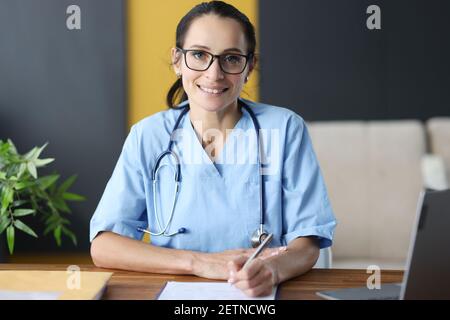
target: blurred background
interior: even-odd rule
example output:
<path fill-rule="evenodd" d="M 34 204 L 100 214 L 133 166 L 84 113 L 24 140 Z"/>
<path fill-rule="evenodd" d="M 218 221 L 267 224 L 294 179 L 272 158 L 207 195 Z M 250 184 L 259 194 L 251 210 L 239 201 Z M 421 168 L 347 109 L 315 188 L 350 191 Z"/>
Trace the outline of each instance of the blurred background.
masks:
<path fill-rule="evenodd" d="M 407 254 L 419 193 L 422 188 L 447 188 L 450 168 L 450 44 L 448 40 L 450 3 L 442 0 L 375 1 L 355 0 L 235 0 L 230 2 L 247 15 L 257 28 L 259 65 L 245 88 L 243 97 L 293 109 L 307 121 L 338 221 L 333 250 L 333 267 L 365 268 L 370 264 L 377 264 L 384 268 L 402 268 Z M 20 153 L 49 142 L 42 156 L 57 159 L 39 172 L 46 174 L 56 171 L 64 178 L 77 173 L 78 178 L 71 190 L 86 197 L 87 201 L 70 203 L 72 213 L 67 217 L 78 240 L 76 247 L 65 237 L 59 248 L 51 235 L 44 236 L 40 220 L 29 216 L 23 219 L 39 234 L 38 240 L 18 231 L 14 255 L 10 256 L 7 250 L 5 232 L 0 237 L 0 261 L 20 263 L 89 263 L 89 222 L 113 169 L 130 126 L 144 117 L 165 109 L 165 94 L 176 78 L 170 66 L 170 49 L 174 45 L 176 25 L 183 15 L 200 1 L 106 0 L 0 0 L 0 140 L 12 139 Z M 373 4 L 379 7 L 379 29 L 370 29 L 367 24 L 374 12 L 366 10 Z M 67 9 L 72 5 L 79 7 L 79 29 L 67 27 L 75 12 Z"/>

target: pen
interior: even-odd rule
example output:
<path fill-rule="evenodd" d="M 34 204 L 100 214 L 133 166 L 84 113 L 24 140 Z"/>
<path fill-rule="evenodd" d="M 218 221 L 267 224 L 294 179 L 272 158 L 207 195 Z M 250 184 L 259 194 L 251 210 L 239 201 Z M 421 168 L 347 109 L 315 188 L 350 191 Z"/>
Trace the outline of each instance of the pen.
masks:
<path fill-rule="evenodd" d="M 258 247 L 254 253 L 250 256 L 246 262 L 243 267 L 244 268 L 248 265 L 262 252 L 264 248 L 268 246 L 268 245 L 271 241 L 273 237 L 273 235 L 271 232 Z"/>

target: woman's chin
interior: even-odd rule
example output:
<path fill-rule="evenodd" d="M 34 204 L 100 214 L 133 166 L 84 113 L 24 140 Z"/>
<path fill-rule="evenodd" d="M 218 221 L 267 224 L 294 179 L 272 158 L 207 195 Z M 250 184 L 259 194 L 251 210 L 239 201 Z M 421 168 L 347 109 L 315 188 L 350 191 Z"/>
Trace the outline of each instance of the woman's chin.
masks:
<path fill-rule="evenodd" d="M 229 101 L 229 99 L 210 98 L 206 99 L 198 99 L 199 105 L 203 109 L 210 112 L 216 112 L 224 109 L 232 104 L 232 101 Z"/>

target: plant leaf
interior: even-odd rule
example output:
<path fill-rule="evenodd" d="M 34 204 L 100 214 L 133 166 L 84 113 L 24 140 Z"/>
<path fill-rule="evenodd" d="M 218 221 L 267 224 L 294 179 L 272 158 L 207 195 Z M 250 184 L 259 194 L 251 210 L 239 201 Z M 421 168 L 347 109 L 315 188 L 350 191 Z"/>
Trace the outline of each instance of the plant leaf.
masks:
<path fill-rule="evenodd" d="M 45 190 L 59 179 L 59 175 L 55 174 L 53 175 L 45 176 L 38 179 L 37 182 L 41 189 Z"/>
<path fill-rule="evenodd" d="M 40 167 L 44 166 L 49 163 L 53 162 L 56 159 L 52 158 L 47 158 L 45 159 L 37 159 L 33 161 L 35 165 L 37 168 Z"/>
<path fill-rule="evenodd" d="M 29 152 L 24 155 L 24 159 L 33 161 L 39 158 L 39 157 L 41 153 L 45 148 L 48 144 L 49 143 L 45 143 L 42 147 L 35 147 L 29 151 Z"/>
<path fill-rule="evenodd" d="M 77 175 L 72 175 L 72 176 L 68 178 L 68 179 L 64 181 L 58 189 L 58 193 L 61 194 L 62 194 L 74 183 L 77 178 Z"/>
<path fill-rule="evenodd" d="M 20 182 L 17 182 L 14 187 L 17 190 L 21 190 L 29 187 L 30 186 L 34 185 L 36 183 L 33 181 L 24 181 Z"/>
<path fill-rule="evenodd" d="M 19 167 L 18 177 L 21 178 L 22 176 L 25 172 L 27 168 L 27 167 L 26 163 L 21 163 Z"/>
<path fill-rule="evenodd" d="M 28 200 L 17 200 L 13 202 L 11 206 L 12 207 L 17 207 L 29 202 Z"/>
<path fill-rule="evenodd" d="M 61 225 L 59 225 L 59 226 L 55 228 L 53 233 L 54 235 L 54 237 L 58 246 L 61 246 Z"/>
<path fill-rule="evenodd" d="M 2 194 L 2 198 L 1 205 L 3 208 L 7 208 L 11 202 L 13 202 L 14 191 L 13 189 L 8 187 L 9 186 L 4 186 L 3 189 Z"/>
<path fill-rule="evenodd" d="M 63 225 L 62 230 L 63 234 L 64 234 L 70 238 L 75 246 L 77 246 L 77 239 L 74 233 L 65 227 Z"/>
<path fill-rule="evenodd" d="M 36 238 L 38 238 L 37 234 L 29 227 L 21 221 L 19 220 L 15 220 L 14 222 L 14 226 L 24 232 Z"/>
<path fill-rule="evenodd" d="M 52 202 L 56 209 L 61 210 L 63 212 L 69 213 L 71 212 L 70 208 L 69 208 L 64 200 L 65 199 L 59 198 L 54 198 Z"/>
<path fill-rule="evenodd" d="M 49 224 L 58 220 L 59 218 L 59 216 L 55 215 L 48 215 L 50 216 L 46 218 L 45 223 L 48 224 Z"/>
<path fill-rule="evenodd" d="M 37 179 L 37 174 L 36 167 L 33 162 L 32 163 L 31 161 L 27 163 L 27 168 L 30 174 L 36 179 Z"/>
<path fill-rule="evenodd" d="M 17 154 L 18 153 L 16 148 L 13 142 L 11 141 L 13 140 L 7 139 L 7 141 L 9 144 L 10 151 L 15 154 Z"/>
<path fill-rule="evenodd" d="M 32 149 L 23 156 L 24 159 L 27 160 L 32 160 L 34 156 L 34 155 L 38 149 L 39 148 L 35 147 Z"/>
<path fill-rule="evenodd" d="M 31 209 L 15 209 L 13 212 L 13 216 L 16 217 L 25 216 L 31 214 L 35 212 L 35 210 Z"/>
<path fill-rule="evenodd" d="M 63 199 L 73 201 L 85 201 L 86 199 L 85 197 L 77 194 L 68 192 L 64 192 L 62 195 Z"/>
<path fill-rule="evenodd" d="M 15 237 L 14 228 L 11 224 L 7 229 L 7 241 L 10 254 L 13 254 L 14 248 L 14 239 Z"/>
<path fill-rule="evenodd" d="M 48 144 L 48 142 L 46 142 L 42 147 L 38 147 L 37 150 L 33 156 L 33 160 L 37 160 L 39 157 L 41 153 L 46 147 Z"/>
<path fill-rule="evenodd" d="M 10 218 L 6 217 L 4 218 L 2 218 L 0 224 L 0 233 L 1 235 L 8 226 L 9 226 L 10 222 Z"/>
<path fill-rule="evenodd" d="M 53 223 L 52 223 L 48 225 L 47 226 L 43 232 L 44 235 L 46 235 L 51 231 L 55 229 L 58 224 L 57 222 Z"/>

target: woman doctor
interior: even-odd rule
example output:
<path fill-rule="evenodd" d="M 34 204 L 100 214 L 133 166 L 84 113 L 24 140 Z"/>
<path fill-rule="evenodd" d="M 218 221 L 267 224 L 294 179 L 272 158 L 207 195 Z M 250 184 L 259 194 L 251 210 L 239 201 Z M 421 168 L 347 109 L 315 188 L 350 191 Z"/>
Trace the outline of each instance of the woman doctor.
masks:
<path fill-rule="evenodd" d="M 146 118 L 133 126 L 124 144 L 123 149 L 90 224 L 91 255 L 96 266 L 146 272 L 178 274 L 191 274 L 207 278 L 228 280 L 250 297 L 270 294 L 273 286 L 310 270 L 318 259 L 320 249 L 331 245 L 336 222 L 328 198 L 324 183 L 305 124 L 301 117 L 287 109 L 240 99 L 241 92 L 256 63 L 255 52 L 256 43 L 254 27 L 246 16 L 234 7 L 221 1 L 198 4 L 182 18 L 176 30 L 176 47 L 172 49 L 173 68 L 178 79 L 169 91 L 167 99 L 169 109 Z M 243 265 L 254 250 L 261 232 L 274 234 L 270 247 L 244 269 Z M 151 245 L 141 241 L 143 231 L 152 232 Z M 253 139 L 259 126 L 259 139 Z"/>

